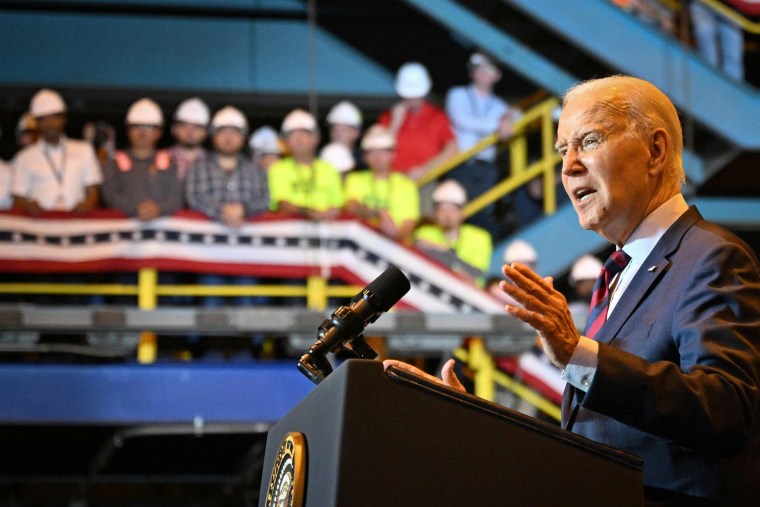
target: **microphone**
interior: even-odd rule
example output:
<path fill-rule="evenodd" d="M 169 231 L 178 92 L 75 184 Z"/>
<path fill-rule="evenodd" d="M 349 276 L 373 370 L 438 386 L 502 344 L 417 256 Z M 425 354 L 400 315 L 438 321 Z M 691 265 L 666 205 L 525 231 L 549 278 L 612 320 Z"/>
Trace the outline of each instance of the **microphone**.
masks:
<path fill-rule="evenodd" d="M 410 283 L 406 276 L 396 267 L 391 266 L 351 299 L 348 306 L 341 306 L 318 327 L 318 339 L 300 359 L 297 366 L 299 370 L 317 385 L 332 372 L 332 367 L 326 357 L 328 352 L 337 352 L 345 348 L 351 349 L 359 358 L 374 359 L 378 354 L 364 342 L 363 333 L 366 326 L 376 321 L 381 314 L 387 311 L 409 291 Z"/>

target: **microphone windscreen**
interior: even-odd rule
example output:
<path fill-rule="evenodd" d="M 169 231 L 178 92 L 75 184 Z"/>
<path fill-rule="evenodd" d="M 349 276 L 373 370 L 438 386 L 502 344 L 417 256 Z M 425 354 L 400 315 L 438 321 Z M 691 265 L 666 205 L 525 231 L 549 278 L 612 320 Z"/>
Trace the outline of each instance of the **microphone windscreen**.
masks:
<path fill-rule="evenodd" d="M 364 289 L 371 292 L 376 298 L 378 306 L 377 311 L 386 312 L 408 292 L 410 288 L 410 283 L 407 277 L 397 268 L 392 266 L 387 269 Z"/>

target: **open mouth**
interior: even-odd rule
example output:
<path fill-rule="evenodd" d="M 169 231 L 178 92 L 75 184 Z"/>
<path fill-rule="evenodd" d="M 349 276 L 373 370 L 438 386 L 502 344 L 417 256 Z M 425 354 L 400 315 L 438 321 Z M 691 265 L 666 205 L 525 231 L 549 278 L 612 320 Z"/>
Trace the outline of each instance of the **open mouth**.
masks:
<path fill-rule="evenodd" d="M 574 197 L 577 202 L 581 203 L 588 199 L 592 195 L 596 193 L 596 190 L 588 187 L 577 188 L 573 193 Z"/>

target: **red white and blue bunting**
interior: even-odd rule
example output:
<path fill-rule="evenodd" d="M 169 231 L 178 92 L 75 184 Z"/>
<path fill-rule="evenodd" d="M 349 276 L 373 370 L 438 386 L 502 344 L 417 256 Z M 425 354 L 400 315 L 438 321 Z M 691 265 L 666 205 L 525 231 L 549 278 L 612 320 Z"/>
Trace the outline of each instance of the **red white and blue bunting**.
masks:
<path fill-rule="evenodd" d="M 63 214 L 40 217 L 0 214 L 0 271 L 7 273 L 97 272 L 134 271 L 146 267 L 169 271 L 210 272 L 225 274 L 252 275 L 271 278 L 300 278 L 317 275 L 357 285 L 366 285 L 392 264 L 401 269 L 410 280 L 412 288 L 399 304 L 399 308 L 438 313 L 453 312 L 502 313 L 502 305 L 483 291 L 457 276 L 445 267 L 410 248 L 389 239 L 362 223 L 352 220 L 321 222 L 267 218 L 249 222 L 239 229 L 230 228 L 190 213 L 144 222 L 108 213 L 98 213 L 85 217 Z"/>

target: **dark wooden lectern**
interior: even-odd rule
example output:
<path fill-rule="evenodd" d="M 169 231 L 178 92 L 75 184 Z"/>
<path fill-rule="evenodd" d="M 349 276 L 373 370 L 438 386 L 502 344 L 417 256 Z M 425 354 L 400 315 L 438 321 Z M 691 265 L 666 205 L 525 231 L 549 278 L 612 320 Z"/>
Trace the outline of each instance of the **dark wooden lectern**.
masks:
<path fill-rule="evenodd" d="M 558 428 L 473 396 L 463 394 L 398 370 L 385 373 L 380 362 L 365 360 L 349 360 L 337 369 L 268 432 L 260 505 L 265 507 L 268 486 L 280 444 L 288 432 L 299 432 L 305 439 L 306 460 L 303 502 L 308 506 L 529 506 L 641 506 L 643 502 L 641 460 L 635 456 L 601 445 Z"/>

